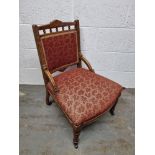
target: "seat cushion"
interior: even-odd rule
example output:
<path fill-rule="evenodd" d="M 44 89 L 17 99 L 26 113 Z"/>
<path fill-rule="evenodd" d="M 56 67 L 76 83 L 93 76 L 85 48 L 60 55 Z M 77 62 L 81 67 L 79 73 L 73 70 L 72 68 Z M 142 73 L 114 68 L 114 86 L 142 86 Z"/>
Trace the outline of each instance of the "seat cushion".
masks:
<path fill-rule="evenodd" d="M 56 95 L 56 100 L 57 98 L 58 103 L 69 118 L 75 125 L 80 125 L 87 121 L 92 119 L 105 112 L 114 105 L 117 99 L 120 95 L 121 94 L 122 86 L 104 77 L 85 69 L 81 68 L 77 68 L 63 73 L 55 77 L 54 76 L 55 81 L 58 86 L 59 91 Z M 49 82 L 46 87 L 50 90 L 51 90 L 51 86 Z"/>

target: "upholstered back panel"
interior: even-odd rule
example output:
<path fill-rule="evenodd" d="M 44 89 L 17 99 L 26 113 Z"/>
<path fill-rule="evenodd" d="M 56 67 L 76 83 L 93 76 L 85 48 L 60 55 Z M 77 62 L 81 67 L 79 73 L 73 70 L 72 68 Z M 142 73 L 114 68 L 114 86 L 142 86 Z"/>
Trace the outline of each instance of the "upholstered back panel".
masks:
<path fill-rule="evenodd" d="M 70 65 L 78 63 L 78 48 L 77 35 L 77 31 L 73 30 L 74 31 L 65 32 L 54 34 L 49 35 L 41 37 L 41 40 L 44 54 L 45 54 L 46 59 L 49 70 L 52 71 L 60 69 L 64 67 L 66 67 Z"/>

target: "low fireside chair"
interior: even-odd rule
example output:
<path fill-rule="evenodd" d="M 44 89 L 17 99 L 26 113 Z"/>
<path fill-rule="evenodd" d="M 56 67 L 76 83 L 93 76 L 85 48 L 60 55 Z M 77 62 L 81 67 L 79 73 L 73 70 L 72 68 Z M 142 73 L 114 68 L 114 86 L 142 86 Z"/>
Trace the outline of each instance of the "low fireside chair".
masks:
<path fill-rule="evenodd" d="M 70 22 L 64 22 L 57 20 L 55 20 L 50 23 L 45 25 L 34 25 L 32 26 L 37 48 L 41 67 L 46 91 L 46 104 L 51 105 L 53 101 L 56 102 L 66 117 L 73 128 L 73 143 L 75 148 L 78 148 L 78 144 L 80 132 L 83 127 L 95 121 L 99 117 L 105 113 L 109 111 L 111 115 L 114 115 L 114 112 L 117 101 L 123 89 L 123 87 L 117 83 L 107 78 L 100 75 L 96 74 L 88 61 L 82 54 L 80 48 L 80 36 L 79 21 L 77 20 Z M 60 71 L 60 74 L 55 76 L 51 75 L 56 71 Z M 77 67 L 68 70 L 66 68 L 73 65 Z M 86 65 L 88 69 L 82 68 L 82 62 Z M 53 100 L 50 100 L 50 96 L 51 96 Z"/>

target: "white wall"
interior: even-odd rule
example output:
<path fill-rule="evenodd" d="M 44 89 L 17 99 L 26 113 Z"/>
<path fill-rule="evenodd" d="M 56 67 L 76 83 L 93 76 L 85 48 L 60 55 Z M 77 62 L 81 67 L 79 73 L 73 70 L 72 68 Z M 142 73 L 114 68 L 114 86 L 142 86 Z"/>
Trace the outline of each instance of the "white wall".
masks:
<path fill-rule="evenodd" d="M 20 0 L 20 84 L 43 84 L 43 81 L 40 68 L 35 44 L 31 26 L 33 24 L 45 24 L 55 19 L 67 21 L 71 21 L 75 19 L 79 19 L 81 28 L 81 48 L 84 54 L 91 63 L 96 72 L 103 75 L 108 77 L 118 82 L 124 86 L 130 88 L 134 87 L 135 64 L 134 63 L 135 59 L 134 46 L 134 0 L 65 0 L 61 1 L 55 0 Z"/>

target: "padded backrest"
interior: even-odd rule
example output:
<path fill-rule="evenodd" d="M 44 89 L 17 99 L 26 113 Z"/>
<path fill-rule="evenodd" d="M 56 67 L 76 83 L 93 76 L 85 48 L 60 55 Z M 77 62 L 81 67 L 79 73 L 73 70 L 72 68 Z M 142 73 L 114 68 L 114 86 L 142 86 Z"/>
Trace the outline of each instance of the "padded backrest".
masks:
<path fill-rule="evenodd" d="M 41 43 L 44 54 L 48 67 L 49 70 L 51 71 L 58 70 L 65 67 L 75 64 L 77 64 L 79 60 L 78 55 L 78 48 L 77 31 L 75 30 L 69 30 L 71 31 L 55 33 L 44 36 L 41 37 Z"/>
<path fill-rule="evenodd" d="M 74 22 L 63 22 L 59 20 L 54 20 L 48 24 L 42 25 L 32 25 L 34 35 L 38 53 L 40 63 L 42 71 L 46 69 L 47 68 L 52 73 L 56 72 L 57 71 L 63 71 L 69 66 L 76 64 L 77 66 L 81 66 L 81 61 L 78 56 L 81 56 L 80 47 L 80 38 L 79 21 L 77 20 L 72 21 Z"/>

